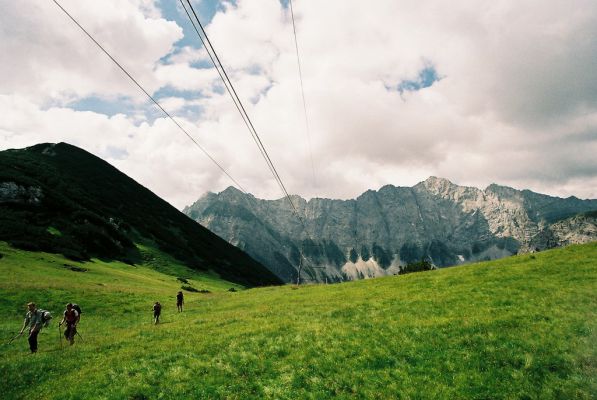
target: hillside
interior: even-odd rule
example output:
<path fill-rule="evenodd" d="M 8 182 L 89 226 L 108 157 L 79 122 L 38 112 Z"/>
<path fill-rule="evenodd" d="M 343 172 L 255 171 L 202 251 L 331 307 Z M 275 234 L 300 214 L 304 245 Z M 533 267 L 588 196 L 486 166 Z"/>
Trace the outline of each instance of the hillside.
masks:
<path fill-rule="evenodd" d="M 197 273 L 190 279 L 194 287 L 212 290 L 210 294 L 188 293 L 185 313 L 175 313 L 174 295 L 181 285 L 173 276 L 185 272 L 172 265 L 174 275 L 162 274 L 144 265 L 132 266 L 118 262 L 72 262 L 58 255 L 24 252 L 0 243 L 0 335 L 7 340 L 21 325 L 25 302 L 32 300 L 57 313 L 67 300 L 79 302 L 85 312 L 79 329 L 83 337 L 73 347 L 61 349 L 55 322 L 40 335 L 40 353 L 29 357 L 25 338 L 0 346 L 0 388 L 3 398 L 86 399 L 178 399 L 182 398 L 231 399 L 364 398 L 397 399 L 595 399 L 597 393 L 597 242 L 441 270 L 330 285 L 270 287 L 227 292 L 228 284 Z M 151 304 L 158 299 L 164 304 L 163 324 L 151 326 Z M 65 268 L 63 264 L 88 269 L 84 273 Z"/>
<path fill-rule="evenodd" d="M 54 144 L 40 144 L 26 149 L 0 151 L 0 239 L 25 250 L 37 250 L 60 253 L 74 260 L 85 260 L 93 257 L 139 264 L 142 260 L 135 244 L 141 244 L 159 249 L 194 269 L 215 271 L 226 279 L 246 285 L 264 285 L 281 283 L 279 279 L 249 256 L 189 219 L 169 204 L 106 162 L 79 148 L 64 143 Z"/>
<path fill-rule="evenodd" d="M 301 252 L 306 258 L 303 279 L 321 282 L 325 280 L 338 281 L 397 274 L 402 266 L 428 258 L 439 267 L 500 258 L 514 254 L 597 240 L 597 219 L 594 214 L 583 214 L 597 209 L 597 200 L 581 200 L 574 197 L 560 198 L 493 184 L 483 190 L 472 187 L 458 186 L 445 179 L 432 177 L 412 187 L 385 186 L 377 191 L 369 190 L 355 199 L 343 200 L 315 198 L 308 201 L 298 196 L 292 197 L 307 227 L 305 232 L 285 199 L 265 200 L 241 192 L 231 187 L 220 193 L 209 193 L 182 211 L 229 242 L 247 252 L 286 282 L 295 281 Z"/>

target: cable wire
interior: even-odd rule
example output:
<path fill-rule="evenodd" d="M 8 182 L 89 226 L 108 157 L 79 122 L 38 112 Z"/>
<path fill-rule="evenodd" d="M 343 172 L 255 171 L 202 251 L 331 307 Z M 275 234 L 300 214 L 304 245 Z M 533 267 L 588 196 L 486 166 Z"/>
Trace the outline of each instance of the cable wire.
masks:
<path fill-rule="evenodd" d="M 193 7 L 190 0 L 186 1 L 203 35 L 201 36 L 195 26 L 192 19 L 190 19 L 203 44 L 210 55 L 210 58 L 219 72 L 221 71 L 220 75 L 228 91 L 247 126 L 253 138 L 279 186 L 288 200 L 292 208 L 305 228 L 304 222 L 292 200 L 264 145 L 244 107 L 223 65 Z M 179 0 L 185 9 L 185 11 L 189 17 L 191 17 L 184 5 L 183 0 Z"/>
<path fill-rule="evenodd" d="M 299 221 L 305 233 L 310 240 L 314 242 L 309 233 L 304 220 L 298 211 L 287 190 L 268 153 L 236 91 L 216 51 L 190 1 L 186 0 L 188 6 L 188 10 L 183 0 L 179 0 L 201 41 L 225 86 L 250 133 L 275 180 L 291 206 L 293 212 Z M 300 283 L 300 275 L 302 268 L 302 264 L 300 262 L 297 282 Z M 302 252 L 301 257 L 307 261 Z M 194 19 L 191 16 L 193 13 Z"/>
<path fill-rule="evenodd" d="M 294 37 L 295 48 L 296 52 L 297 62 L 302 99 L 306 131 L 307 135 L 309 150 L 311 166 L 313 182 L 314 182 L 315 186 L 317 182 L 315 176 L 315 172 L 313 156 L 310 127 L 307 110 L 305 92 L 303 82 L 301 63 L 299 51 L 295 21 L 293 8 L 293 4 L 292 0 L 289 0 Z"/>
<path fill-rule="evenodd" d="M 303 219 L 300 215 L 290 196 L 269 155 L 263 144 L 233 86 L 198 17 L 189 0 L 186 0 L 196 20 L 207 41 L 203 40 L 183 2 L 180 0 L 186 12 L 209 55 L 234 102 L 258 147 L 276 181 L 284 193 L 291 206 L 294 213 L 299 220 L 307 236 L 313 241 L 310 236 Z M 56 0 L 52 1 L 68 16 L 70 20 L 78 26 L 81 30 L 142 92 L 207 156 L 244 194 L 249 194 L 209 153 L 205 148 L 199 144 L 177 120 L 167 111 L 163 107 L 101 44 Z M 300 283 L 300 268 L 297 282 Z M 301 257 L 307 261 L 302 252 Z"/>
<path fill-rule="evenodd" d="M 66 9 L 56 0 L 52 0 L 77 26 L 103 51 L 105 55 L 109 57 L 132 82 L 170 119 L 208 158 L 244 193 L 247 194 L 247 192 L 209 153 L 206 149 L 197 142 L 181 125 L 171 114 L 167 112 L 157 100 L 143 88 L 141 84 L 102 46 Z"/>
<path fill-rule="evenodd" d="M 196 27 L 194 22 L 187 10 L 182 0 L 180 0 L 187 15 L 190 19 L 201 41 L 209 55 L 211 60 L 218 72 L 229 94 L 232 98 L 247 127 L 274 177 L 280 187 L 286 196 L 289 196 L 287 191 L 273 163 L 243 105 L 237 93 L 212 44 L 191 3 L 187 0 L 187 3 L 203 35 L 201 35 Z M 290 201 L 290 202 L 294 209 L 294 204 Z"/>

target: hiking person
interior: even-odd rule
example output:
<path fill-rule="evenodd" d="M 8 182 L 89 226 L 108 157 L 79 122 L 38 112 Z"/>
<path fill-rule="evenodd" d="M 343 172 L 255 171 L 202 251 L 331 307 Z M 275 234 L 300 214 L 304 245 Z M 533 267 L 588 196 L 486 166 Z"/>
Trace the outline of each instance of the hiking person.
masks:
<path fill-rule="evenodd" d="M 177 301 L 176 303 L 178 312 L 182 312 L 183 311 L 184 297 L 182 291 L 179 291 L 176 297 Z"/>
<path fill-rule="evenodd" d="M 156 301 L 153 306 L 153 312 L 154 324 L 158 324 L 161 313 L 161 304 L 157 301 Z"/>
<path fill-rule="evenodd" d="M 74 339 L 76 332 L 76 327 L 80 319 L 80 315 L 78 311 L 74 308 L 72 303 L 68 303 L 64 312 L 62 321 L 59 323 L 59 327 L 66 323 L 66 328 L 64 334 L 67 341 L 72 345 L 74 344 Z"/>
<path fill-rule="evenodd" d="M 19 333 L 19 336 L 22 335 L 25 328 L 29 326 L 29 332 L 28 339 L 30 350 L 32 354 L 37 352 L 38 348 L 38 343 L 37 339 L 40 331 L 44 322 L 43 315 L 42 311 L 37 309 L 36 304 L 32 302 L 27 304 L 28 311 L 26 314 L 23 325 Z"/>

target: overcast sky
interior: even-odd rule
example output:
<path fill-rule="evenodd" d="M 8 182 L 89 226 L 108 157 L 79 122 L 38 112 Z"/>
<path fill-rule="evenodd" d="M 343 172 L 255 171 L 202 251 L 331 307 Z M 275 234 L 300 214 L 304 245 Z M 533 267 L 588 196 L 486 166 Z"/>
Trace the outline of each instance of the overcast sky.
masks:
<path fill-rule="evenodd" d="M 310 133 L 306 132 L 288 1 L 270 0 L 240 0 L 233 2 L 194 0 L 194 4 L 222 61 L 288 190 L 304 197 L 350 198 L 385 185 L 410 186 L 434 174 L 459 184 L 485 188 L 490 182 L 566 197 L 597 198 L 597 2 L 593 0 L 440 0 L 294 0 L 294 5 Z M 208 191 L 220 191 L 233 183 L 202 154 L 50 0 L 26 1 L 0 0 L 0 149 L 19 148 L 42 142 L 69 142 L 102 157 L 180 209 Z M 60 0 L 63 6 L 88 29 L 247 191 L 264 198 L 278 198 L 282 196 L 233 104 L 229 98 L 179 3 L 174 0 Z"/>

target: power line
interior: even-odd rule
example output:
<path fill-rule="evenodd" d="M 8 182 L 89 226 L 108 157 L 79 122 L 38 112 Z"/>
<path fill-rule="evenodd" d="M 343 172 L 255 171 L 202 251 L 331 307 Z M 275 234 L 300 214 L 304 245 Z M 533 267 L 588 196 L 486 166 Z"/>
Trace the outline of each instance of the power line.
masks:
<path fill-rule="evenodd" d="M 268 153 L 242 103 L 235 89 L 208 36 L 193 7 L 190 0 L 186 0 L 187 3 L 203 36 L 202 37 L 195 25 L 193 20 L 184 5 L 183 0 L 179 0 L 183 6 L 195 29 L 199 36 L 201 41 L 210 55 L 210 58 L 218 71 L 222 80 L 223 80 L 228 92 L 232 98 L 244 121 L 267 164 L 274 177 L 304 228 L 306 229 L 304 222 L 292 200 Z"/>
<path fill-rule="evenodd" d="M 190 1 L 186 0 L 189 9 L 182 0 L 179 0 L 200 40 L 207 52 L 234 103 L 250 133 L 275 180 L 281 189 L 291 206 L 293 212 L 299 221 L 305 233 L 310 240 L 314 242 L 309 233 L 304 220 L 299 213 L 290 196 L 266 149 L 233 85 L 202 24 Z M 300 273 L 302 269 L 302 263 L 299 263 L 298 280 L 300 283 Z M 301 257 L 307 261 L 301 251 Z M 194 19 L 190 16 L 192 12 Z"/>
<path fill-rule="evenodd" d="M 294 213 L 296 215 L 309 239 L 313 240 L 309 234 L 305 224 L 297 209 L 291 199 L 289 194 L 269 156 L 248 115 L 213 47 L 189 0 L 187 2 L 198 23 L 201 30 L 205 36 L 208 46 L 202 38 L 184 4 L 180 1 L 200 38 L 225 85 L 244 121 L 251 133 L 276 181 L 284 193 L 291 206 Z M 246 190 L 207 152 L 169 112 L 165 110 L 161 104 L 108 52 L 60 3 L 56 0 L 52 0 L 85 34 L 110 60 L 116 64 L 123 73 L 156 105 L 192 142 L 229 178 L 243 193 L 248 194 Z M 214 57 L 210 54 L 209 49 L 210 47 Z M 307 261 L 302 252 L 301 257 Z M 298 281 L 300 282 L 300 268 Z"/>
<path fill-rule="evenodd" d="M 298 69 L 301 92 L 305 123 L 306 130 L 308 142 L 312 174 L 313 182 L 316 184 L 314 163 L 313 158 L 312 145 L 311 140 L 310 127 L 307 110 L 306 104 L 306 100 L 303 82 L 301 64 L 298 44 L 294 14 L 293 9 L 293 5 L 292 0 L 289 0 L 294 37 L 295 48 L 296 52 Z"/>
<path fill-rule="evenodd" d="M 164 114 L 189 138 L 213 163 L 243 192 L 247 195 L 247 191 L 207 152 L 207 150 L 196 141 L 180 124 L 171 114 L 167 112 L 157 100 L 143 88 L 139 82 L 101 45 L 67 10 L 63 8 L 61 4 L 56 0 L 52 0 L 77 26 L 109 57 L 120 69 Z"/>
<path fill-rule="evenodd" d="M 303 109 L 304 113 L 305 127 L 307 135 L 308 145 L 310 160 L 313 183 L 315 187 L 318 181 L 316 181 L 313 155 L 311 137 L 310 131 L 310 127 L 307 110 L 305 93 L 302 75 L 302 71 L 298 43 L 294 14 L 292 0 L 289 0 L 293 30 L 295 47 L 301 92 Z M 300 279 L 300 266 L 298 274 Z M 317 268 L 316 266 L 311 268 Z M 327 282 L 327 276 L 326 278 L 326 284 Z"/>
<path fill-rule="evenodd" d="M 219 68 L 219 59 L 217 59 L 217 54 L 212 55 L 212 54 L 206 43 L 200 33 L 195 23 L 184 4 L 182 0 L 179 0 L 184 10 L 200 40 L 206 50 L 220 77 L 227 91 L 230 95 L 245 124 L 253 136 L 254 140 L 256 140 L 251 127 L 250 120 L 248 120 L 248 116 L 243 111 L 242 103 L 233 95 L 235 94 L 234 87 L 230 86 L 231 84 L 226 74 L 225 70 Z M 258 147 L 263 157 L 266 158 L 263 148 L 258 143 Z M 271 171 L 271 169 L 269 161 L 267 164 Z"/>
<path fill-rule="evenodd" d="M 191 21 L 196 32 L 209 55 L 211 60 L 218 72 L 229 94 L 232 98 L 235 105 L 253 138 L 269 168 L 278 184 L 284 193 L 289 199 L 293 209 L 294 205 L 290 199 L 287 191 L 271 159 L 241 101 L 223 65 L 195 11 L 189 0 L 186 1 L 203 35 L 200 34 L 193 20 L 187 10 L 182 0 L 179 0 L 185 9 L 187 15 Z"/>

